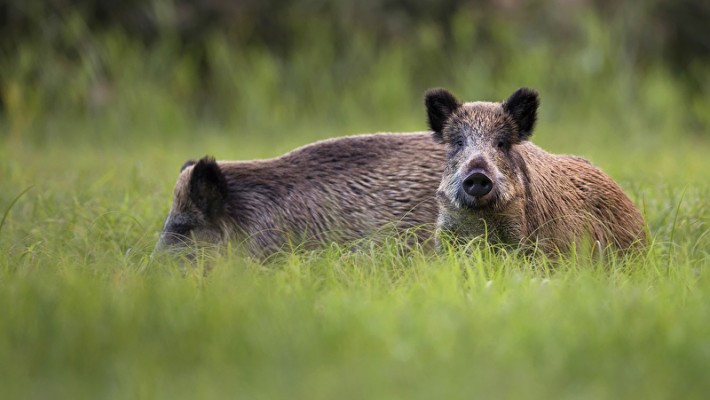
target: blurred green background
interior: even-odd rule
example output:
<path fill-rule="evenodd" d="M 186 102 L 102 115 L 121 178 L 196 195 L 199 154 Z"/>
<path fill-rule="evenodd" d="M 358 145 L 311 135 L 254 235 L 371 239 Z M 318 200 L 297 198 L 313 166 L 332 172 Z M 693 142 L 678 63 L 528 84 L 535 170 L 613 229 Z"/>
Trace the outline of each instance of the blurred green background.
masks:
<path fill-rule="evenodd" d="M 678 134 L 688 141 L 707 136 L 710 117 L 708 110 L 710 47 L 709 2 L 660 0 L 625 2 L 606 0 L 534 1 L 390 0 L 338 1 L 334 0 L 274 1 L 251 0 L 157 1 L 62 0 L 40 1 L 9 0 L 0 5 L 0 107 L 5 137 L 40 142 L 74 139 L 104 142 L 120 136 L 123 143 L 148 137 L 163 141 L 197 140 L 209 128 L 258 143 L 265 137 L 289 137 L 288 129 L 311 130 L 314 137 L 379 130 L 420 130 L 425 127 L 421 101 L 423 90 L 433 86 L 447 86 L 465 100 L 500 100 L 522 85 L 538 88 L 542 95 L 545 121 L 581 131 L 568 133 L 574 144 L 580 135 L 643 135 L 650 141 Z"/>

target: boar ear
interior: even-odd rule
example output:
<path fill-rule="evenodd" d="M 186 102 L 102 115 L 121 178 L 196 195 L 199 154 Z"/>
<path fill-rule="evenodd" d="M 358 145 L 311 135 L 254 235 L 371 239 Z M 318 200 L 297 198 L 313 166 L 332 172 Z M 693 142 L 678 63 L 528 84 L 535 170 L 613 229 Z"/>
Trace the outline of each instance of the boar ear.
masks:
<path fill-rule="evenodd" d="M 425 101 L 428 117 L 429 127 L 434 133 L 434 137 L 438 142 L 443 142 L 443 130 L 446 122 L 452 113 L 462 105 L 450 92 L 445 89 L 439 88 L 428 90 L 425 95 Z"/>
<path fill-rule="evenodd" d="M 531 136 L 537 117 L 537 110 L 539 106 L 539 97 L 537 91 L 527 88 L 521 88 L 516 91 L 503 103 L 503 107 L 506 113 L 512 117 L 516 123 L 519 129 L 520 140 L 526 140 Z"/>
<path fill-rule="evenodd" d="M 224 210 L 228 192 L 228 188 L 226 178 L 214 158 L 208 157 L 204 157 L 197 162 L 193 168 L 189 183 L 189 192 L 192 202 L 210 219 L 220 216 Z"/>
<path fill-rule="evenodd" d="M 185 162 L 180 169 L 180 172 L 182 172 L 187 168 L 196 164 L 196 161 L 191 159 Z"/>

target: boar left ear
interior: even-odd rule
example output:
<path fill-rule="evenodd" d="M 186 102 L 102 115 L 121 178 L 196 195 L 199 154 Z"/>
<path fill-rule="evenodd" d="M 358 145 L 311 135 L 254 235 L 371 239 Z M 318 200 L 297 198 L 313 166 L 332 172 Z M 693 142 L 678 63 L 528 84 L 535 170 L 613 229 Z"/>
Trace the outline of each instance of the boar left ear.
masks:
<path fill-rule="evenodd" d="M 448 119 L 453 112 L 462 105 L 447 89 L 438 88 L 428 90 L 425 95 L 425 101 L 428 117 L 429 127 L 434 133 L 434 138 L 439 142 L 443 142 L 443 129 Z"/>
<path fill-rule="evenodd" d="M 540 104 L 538 94 L 535 90 L 527 88 L 520 88 L 511 95 L 503 104 L 504 111 L 511 116 L 516 123 L 519 129 L 520 140 L 526 140 L 531 136 L 537 117 L 537 110 Z"/>
<path fill-rule="evenodd" d="M 189 193 L 192 201 L 208 218 L 212 219 L 218 217 L 224 212 L 228 191 L 227 181 L 223 173 L 214 158 L 210 157 L 204 157 L 197 162 L 193 168 L 189 183 Z"/>

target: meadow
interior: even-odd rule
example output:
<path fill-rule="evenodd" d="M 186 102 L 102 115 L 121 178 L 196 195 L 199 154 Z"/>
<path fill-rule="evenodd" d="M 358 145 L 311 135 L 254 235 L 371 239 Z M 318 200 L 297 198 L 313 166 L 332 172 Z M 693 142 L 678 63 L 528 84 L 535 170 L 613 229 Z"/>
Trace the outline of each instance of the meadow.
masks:
<path fill-rule="evenodd" d="M 408 43 L 377 48 L 366 35 L 355 36 L 345 51 L 327 43 L 316 29 L 290 57 L 282 58 L 260 48 L 238 49 L 215 36 L 207 52 L 214 75 L 207 91 L 194 59 L 180 56 L 171 40 L 147 49 L 116 33 L 93 37 L 70 64 L 57 50 L 30 43 L 19 46 L 17 58 L 3 60 L 5 110 L 0 121 L 0 387 L 7 398 L 301 398 L 306 399 L 473 398 L 705 398 L 710 389 L 707 371 L 710 366 L 710 134 L 710 79 L 691 89 L 660 62 L 638 66 L 598 18 L 581 18 L 578 44 L 561 52 L 544 39 L 518 43 L 515 32 L 499 31 L 504 57 L 465 45 L 469 29 L 464 17 L 454 24 L 455 41 L 444 51 L 436 31 L 425 27 L 412 34 Z M 604 261 L 570 257 L 555 263 L 479 248 L 470 253 L 399 252 L 397 239 L 352 250 L 332 245 L 320 251 L 287 253 L 261 264 L 230 251 L 208 260 L 213 270 L 205 275 L 202 262 L 189 269 L 175 261 L 149 259 L 171 201 L 172 186 L 183 161 L 209 154 L 225 160 L 273 157 L 317 139 L 369 132 L 406 132 L 426 129 L 422 92 L 432 86 L 446 86 L 464 100 L 502 100 L 520 85 L 539 89 L 543 103 L 533 141 L 549 151 L 585 156 L 613 177 L 643 211 L 648 227 L 649 247 L 641 254 Z M 66 36 L 85 34 L 80 20 L 68 22 Z"/>

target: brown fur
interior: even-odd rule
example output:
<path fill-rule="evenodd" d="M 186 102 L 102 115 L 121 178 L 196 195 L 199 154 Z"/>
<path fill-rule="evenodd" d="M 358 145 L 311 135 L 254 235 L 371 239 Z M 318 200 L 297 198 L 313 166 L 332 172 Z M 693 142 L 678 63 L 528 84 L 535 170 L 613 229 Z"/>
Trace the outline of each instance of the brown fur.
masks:
<path fill-rule="evenodd" d="M 427 93 L 427 106 L 431 125 L 437 139 L 448 144 L 450 151 L 445 170 L 437 195 L 440 209 L 438 227 L 441 235 L 452 235 L 459 241 L 467 241 L 476 237 L 486 237 L 490 243 L 537 246 L 550 255 L 568 251 L 571 244 L 590 239 L 603 248 L 611 247 L 624 250 L 644 241 L 644 222 L 640 212 L 614 181 L 591 163 L 579 157 L 550 154 L 527 140 L 532 133 L 539 101 L 535 91 L 521 89 L 503 103 L 474 102 L 462 104 L 446 91 L 434 90 Z M 489 193 L 479 196 L 470 194 L 463 189 L 463 182 L 477 170 L 490 178 L 493 188 Z"/>
<path fill-rule="evenodd" d="M 275 159 L 250 161 L 219 161 L 204 159 L 182 170 L 174 191 L 174 202 L 157 248 L 182 247 L 193 240 L 220 245 L 230 240 L 243 244 L 253 256 L 264 257 L 288 245 L 314 248 L 333 242 L 341 244 L 370 237 L 391 224 L 399 232 L 416 227 L 420 241 L 432 235 L 437 216 L 435 193 L 440 180 L 445 158 L 445 147 L 435 143 L 427 133 L 361 135 L 321 141 L 300 148 Z M 225 193 L 216 190 L 222 180 L 227 183 Z"/>

